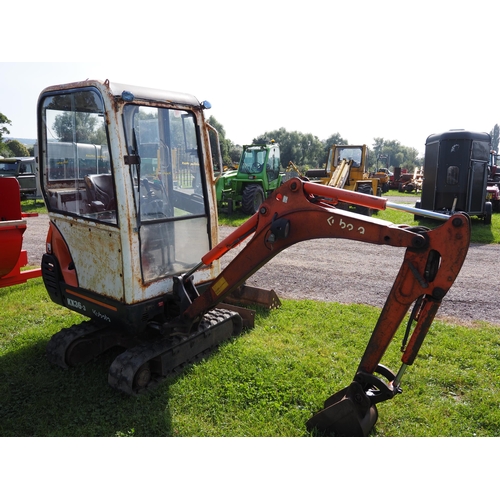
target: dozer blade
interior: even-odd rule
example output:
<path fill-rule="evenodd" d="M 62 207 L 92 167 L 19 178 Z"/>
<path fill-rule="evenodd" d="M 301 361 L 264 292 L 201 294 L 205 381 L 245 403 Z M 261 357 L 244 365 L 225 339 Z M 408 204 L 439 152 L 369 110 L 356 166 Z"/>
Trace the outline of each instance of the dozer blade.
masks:
<path fill-rule="evenodd" d="M 235 312 L 239 314 L 242 320 L 242 327 L 245 329 L 253 329 L 255 324 L 255 311 L 251 309 L 246 308 L 232 304 L 224 303 L 220 303 L 218 307 Z"/>
<path fill-rule="evenodd" d="M 242 285 L 224 299 L 224 302 L 232 304 L 258 305 L 270 309 L 274 309 L 281 306 L 280 300 L 274 290 L 269 290 L 246 285 Z"/>
<path fill-rule="evenodd" d="M 316 430 L 322 435 L 334 435 L 338 437 L 364 437 L 368 436 L 377 421 L 378 413 L 376 407 L 370 400 L 363 390 L 360 384 L 356 382 L 352 382 L 350 386 L 338 392 L 325 401 L 325 408 L 313 416 L 307 423 L 307 429 L 310 431 Z"/>

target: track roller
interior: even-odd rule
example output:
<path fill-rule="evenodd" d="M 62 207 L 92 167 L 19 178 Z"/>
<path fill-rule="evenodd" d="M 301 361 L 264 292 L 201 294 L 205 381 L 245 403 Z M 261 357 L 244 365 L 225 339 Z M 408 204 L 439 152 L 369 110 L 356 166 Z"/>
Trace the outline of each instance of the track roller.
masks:
<path fill-rule="evenodd" d="M 108 381 L 111 386 L 129 395 L 138 395 L 152 388 L 165 377 L 181 370 L 185 366 L 206 356 L 225 340 L 240 333 L 242 329 L 242 319 L 238 314 L 232 311 L 221 309 L 214 309 L 205 315 L 196 330 L 192 333 L 175 335 L 149 343 L 144 343 L 133 347 L 120 354 L 114 361 L 109 370 Z"/>

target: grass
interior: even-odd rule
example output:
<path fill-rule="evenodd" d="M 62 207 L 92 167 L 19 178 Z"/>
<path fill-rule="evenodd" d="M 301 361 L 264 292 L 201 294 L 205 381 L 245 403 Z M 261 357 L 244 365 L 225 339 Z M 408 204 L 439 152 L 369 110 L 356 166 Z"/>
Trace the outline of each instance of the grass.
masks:
<path fill-rule="evenodd" d="M 107 371 L 116 351 L 82 367 L 65 370 L 49 365 L 45 357 L 45 347 L 50 337 L 62 328 L 81 321 L 83 317 L 50 302 L 40 278 L 24 284 L 0 290 L 2 307 L 0 313 L 0 436 L 309 436 L 305 424 L 331 394 L 349 385 L 379 312 L 377 308 L 358 305 L 285 300 L 279 310 L 257 312 L 255 328 L 224 344 L 210 358 L 189 367 L 181 374 L 166 381 L 149 394 L 134 399 L 112 390 L 107 383 Z M 373 436 L 500 436 L 500 380 L 499 361 L 500 327 L 483 323 L 467 326 L 436 321 L 423 346 L 419 357 L 403 378 L 404 394 L 378 405 L 379 418 Z M 383 363 L 395 370 L 399 368 L 401 331 L 384 357 Z"/>
<path fill-rule="evenodd" d="M 309 436 L 305 424 L 331 394 L 349 385 L 379 312 L 378 308 L 356 305 L 286 300 L 278 311 L 257 311 L 256 328 L 224 344 L 210 358 L 189 367 L 180 375 L 169 379 L 150 394 L 136 398 L 127 397 L 111 389 L 107 383 L 107 371 L 116 352 L 107 354 L 84 366 L 66 370 L 49 365 L 45 357 L 45 347 L 51 336 L 63 328 L 84 320 L 81 316 L 50 302 L 40 278 L 24 284 L 0 290 L 0 436 Z M 499 357 L 500 327 L 484 323 L 467 326 L 435 321 L 414 365 L 408 369 L 403 380 L 404 394 L 378 405 L 379 417 L 372 436 L 500 436 Z M 476 218 L 472 218 L 472 240 L 481 243 L 500 243 L 500 214 L 493 214 L 493 225 L 486 226 Z M 399 224 L 418 225 L 411 214 L 389 209 L 374 216 Z M 400 364 L 399 343 L 403 332 L 399 332 L 382 362 L 396 371 Z M 239 226 L 247 217 L 237 213 L 230 218 L 221 213 L 220 224 Z M 43 202 L 26 199 L 21 210 L 43 212 Z"/>
<path fill-rule="evenodd" d="M 474 216 L 471 217 L 471 243 L 490 244 L 500 244 L 500 213 L 493 213 L 491 225 L 484 224 L 482 220 Z M 384 211 L 381 211 L 374 215 L 374 217 L 389 221 L 395 224 L 404 224 L 412 226 L 421 225 L 431 228 L 435 228 L 443 222 L 432 219 L 423 219 L 415 220 L 413 214 L 389 208 Z"/>
<path fill-rule="evenodd" d="M 21 211 L 28 213 L 48 213 L 44 202 L 42 198 L 37 199 L 30 198 L 28 199 L 21 200 Z"/>

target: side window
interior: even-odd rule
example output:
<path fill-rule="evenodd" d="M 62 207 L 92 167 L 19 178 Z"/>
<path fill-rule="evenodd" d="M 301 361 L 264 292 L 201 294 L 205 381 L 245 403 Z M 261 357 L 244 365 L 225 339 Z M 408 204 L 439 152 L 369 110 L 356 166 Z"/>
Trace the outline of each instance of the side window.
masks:
<path fill-rule="evenodd" d="M 43 169 L 43 189 L 49 209 L 64 212 L 113 224 L 117 223 L 115 189 L 112 176 L 103 101 L 95 90 L 91 89 L 45 97 L 42 106 L 42 115 L 44 120 Z"/>
<path fill-rule="evenodd" d="M 279 156 L 277 148 L 273 148 L 270 150 L 267 168 L 268 174 L 268 181 L 272 181 L 278 178 L 279 174 L 279 166 L 280 168 L 279 160 Z"/>
<path fill-rule="evenodd" d="M 353 166 L 357 167 L 361 166 L 361 158 L 362 154 L 360 149 L 353 149 L 352 156 L 353 162 Z"/>
<path fill-rule="evenodd" d="M 447 170 L 446 183 L 448 185 L 457 185 L 459 182 L 459 167 L 455 166 L 449 166 Z"/>
<path fill-rule="evenodd" d="M 472 148 L 471 159 L 478 161 L 485 161 L 485 162 L 489 161 L 490 151 L 490 144 L 486 142 L 482 141 L 472 141 Z"/>
<path fill-rule="evenodd" d="M 34 172 L 33 164 L 30 162 L 26 163 L 21 163 L 20 168 L 19 170 L 20 174 L 28 174 L 32 175 Z"/>

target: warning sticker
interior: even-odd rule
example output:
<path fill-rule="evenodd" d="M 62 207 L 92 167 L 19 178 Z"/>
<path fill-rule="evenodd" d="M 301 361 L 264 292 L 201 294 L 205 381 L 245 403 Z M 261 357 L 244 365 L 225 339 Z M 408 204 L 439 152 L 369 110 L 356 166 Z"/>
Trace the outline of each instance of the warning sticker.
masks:
<path fill-rule="evenodd" d="M 224 277 L 221 277 L 212 287 L 213 292 L 218 296 L 228 287 L 228 282 L 226 281 Z"/>

